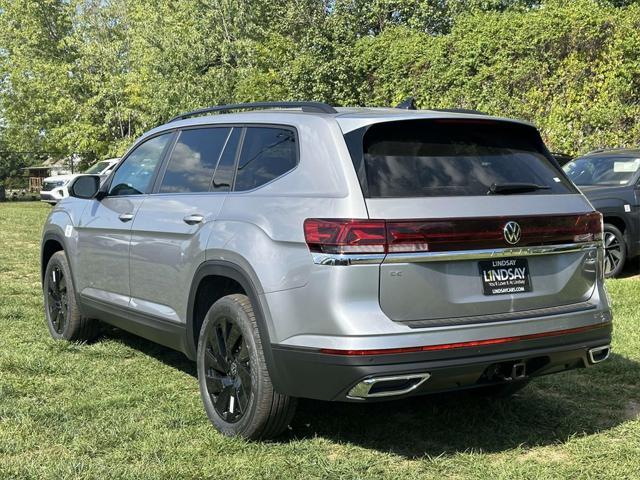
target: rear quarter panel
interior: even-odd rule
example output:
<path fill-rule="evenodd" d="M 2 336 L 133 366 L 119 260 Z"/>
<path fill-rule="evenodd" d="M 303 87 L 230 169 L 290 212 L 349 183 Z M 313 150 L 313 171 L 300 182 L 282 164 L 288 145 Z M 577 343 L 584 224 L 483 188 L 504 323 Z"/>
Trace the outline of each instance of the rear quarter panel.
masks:
<path fill-rule="evenodd" d="M 207 243 L 206 260 L 227 260 L 239 266 L 250 276 L 260 295 L 302 287 L 307 283 L 314 265 L 304 238 L 303 223 L 306 218 L 327 217 L 367 218 L 365 203 L 340 130 L 334 119 L 310 116 L 306 120 L 289 125 L 297 129 L 300 151 L 299 165 L 283 176 L 253 191 L 230 193 L 226 199 Z M 271 321 L 267 319 L 272 341 L 277 336 Z"/>

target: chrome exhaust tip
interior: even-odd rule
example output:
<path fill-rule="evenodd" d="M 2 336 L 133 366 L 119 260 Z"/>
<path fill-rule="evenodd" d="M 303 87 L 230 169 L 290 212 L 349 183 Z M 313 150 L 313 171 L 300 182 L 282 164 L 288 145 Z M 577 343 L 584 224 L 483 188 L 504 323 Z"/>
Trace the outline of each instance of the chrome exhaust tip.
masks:
<path fill-rule="evenodd" d="M 611 349 L 611 345 L 601 346 L 592 348 L 588 350 L 589 359 L 592 364 L 596 364 L 604 361 L 608 359 L 610 355 Z"/>
<path fill-rule="evenodd" d="M 347 398 L 362 400 L 368 398 L 387 397 L 401 395 L 408 393 L 416 389 L 431 377 L 430 373 L 422 373 L 418 374 L 414 374 L 391 376 L 374 377 L 363 380 L 353 387 L 347 394 Z"/>

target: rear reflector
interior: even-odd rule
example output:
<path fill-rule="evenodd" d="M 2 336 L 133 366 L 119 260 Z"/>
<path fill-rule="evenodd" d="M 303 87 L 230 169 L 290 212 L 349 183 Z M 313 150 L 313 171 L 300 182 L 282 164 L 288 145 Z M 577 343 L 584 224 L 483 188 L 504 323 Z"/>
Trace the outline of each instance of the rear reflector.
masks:
<path fill-rule="evenodd" d="M 544 215 L 520 217 L 491 217 L 421 220 L 402 220 L 306 219 L 304 225 L 305 238 L 311 252 L 334 253 L 390 253 L 437 252 L 463 250 L 534 246 L 595 241 L 602 239 L 602 215 L 596 211 L 577 215 Z M 520 238 L 514 243 L 507 243 L 504 230 L 507 222 L 516 222 L 520 228 Z"/>
<path fill-rule="evenodd" d="M 607 324 L 599 324 L 569 329 L 559 330 L 519 336 L 505 337 L 490 339 L 444 344 L 410 347 L 385 349 L 357 350 L 320 349 L 320 353 L 333 355 L 350 356 L 380 355 L 438 351 L 487 346 L 494 345 L 512 343 L 549 337 L 581 333 L 609 326 L 608 322 Z"/>

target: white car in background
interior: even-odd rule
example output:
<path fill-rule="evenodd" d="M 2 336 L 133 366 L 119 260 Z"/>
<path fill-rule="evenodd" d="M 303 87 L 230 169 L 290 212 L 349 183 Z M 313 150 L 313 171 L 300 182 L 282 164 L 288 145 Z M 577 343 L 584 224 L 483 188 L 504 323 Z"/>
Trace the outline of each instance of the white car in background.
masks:
<path fill-rule="evenodd" d="M 41 201 L 53 204 L 69 196 L 67 187 L 71 181 L 79 175 L 88 174 L 100 175 L 104 181 L 121 159 L 119 158 L 112 158 L 104 160 L 98 162 L 85 171 L 80 173 L 54 176 L 45 178 L 43 181 L 42 188 L 40 192 L 40 197 Z"/>

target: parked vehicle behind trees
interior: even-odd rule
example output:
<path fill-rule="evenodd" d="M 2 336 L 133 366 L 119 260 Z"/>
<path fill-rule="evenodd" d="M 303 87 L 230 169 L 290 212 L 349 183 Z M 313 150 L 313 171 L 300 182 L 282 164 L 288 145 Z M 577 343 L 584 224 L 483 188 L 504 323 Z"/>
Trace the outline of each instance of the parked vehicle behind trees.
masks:
<path fill-rule="evenodd" d="M 201 394 L 209 420 L 223 433 L 251 438 L 274 437 L 287 428 L 299 397 L 330 401 L 364 402 L 459 389 L 477 389 L 496 396 L 512 393 L 537 376 L 590 366 L 605 360 L 609 356 L 612 318 L 603 280 L 602 218 L 553 161 L 536 129 L 528 123 L 476 114 L 426 110 L 335 108 L 323 103 L 300 102 L 217 107 L 181 116 L 141 136 L 102 187 L 98 175 L 81 175 L 69 185 L 70 196 L 53 209 L 42 232 L 42 274 L 47 325 L 53 338 L 72 340 L 94 339 L 99 319 L 183 352 L 196 362 Z M 226 112 L 269 107 L 263 111 Z"/>

